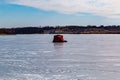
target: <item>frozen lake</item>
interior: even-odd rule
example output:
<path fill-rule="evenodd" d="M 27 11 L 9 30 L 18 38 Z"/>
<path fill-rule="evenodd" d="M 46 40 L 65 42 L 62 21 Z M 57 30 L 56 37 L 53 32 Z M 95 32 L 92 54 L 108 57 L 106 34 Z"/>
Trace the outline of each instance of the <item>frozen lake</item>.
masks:
<path fill-rule="evenodd" d="M 16 35 L 4 36 L 0 36 L 0 80 L 120 80 L 120 35 L 118 34 L 77 34 L 64 34 L 64 38 L 69 41 L 66 43 L 52 43 L 52 39 L 54 35 L 46 34 L 35 34 L 33 35 Z"/>

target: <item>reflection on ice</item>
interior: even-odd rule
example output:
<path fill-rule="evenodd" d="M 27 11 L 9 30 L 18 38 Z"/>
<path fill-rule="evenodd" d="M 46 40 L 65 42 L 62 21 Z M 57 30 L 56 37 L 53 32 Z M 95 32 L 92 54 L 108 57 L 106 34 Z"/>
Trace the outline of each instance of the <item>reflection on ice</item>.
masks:
<path fill-rule="evenodd" d="M 64 43 L 53 43 L 54 45 L 55 50 L 56 49 L 63 48 Z"/>

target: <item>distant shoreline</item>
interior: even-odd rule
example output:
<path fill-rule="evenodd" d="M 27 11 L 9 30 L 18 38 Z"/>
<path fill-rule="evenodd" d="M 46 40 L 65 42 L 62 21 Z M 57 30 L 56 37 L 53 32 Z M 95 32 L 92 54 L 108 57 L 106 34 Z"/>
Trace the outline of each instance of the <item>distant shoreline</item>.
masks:
<path fill-rule="evenodd" d="M 118 26 L 112 25 L 114 26 L 102 26 L 104 25 L 98 26 L 94 26 L 88 25 L 90 26 L 60 26 L 54 27 L 50 26 L 42 27 L 27 27 L 13 28 L 0 28 L 0 35 L 9 35 L 24 34 L 120 34 L 120 28 L 119 24 Z"/>

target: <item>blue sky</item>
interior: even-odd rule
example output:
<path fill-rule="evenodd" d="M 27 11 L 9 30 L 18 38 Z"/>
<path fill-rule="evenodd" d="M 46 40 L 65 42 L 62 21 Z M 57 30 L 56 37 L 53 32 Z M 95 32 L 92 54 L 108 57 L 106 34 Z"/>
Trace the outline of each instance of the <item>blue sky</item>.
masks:
<path fill-rule="evenodd" d="M 100 0 L 103 2 L 100 2 L 96 0 L 74 0 L 76 1 L 68 0 L 63 0 L 65 1 L 59 0 L 36 0 L 38 1 L 32 0 L 0 0 L 0 27 L 18 27 L 35 26 L 48 26 L 48 25 L 52 26 L 63 25 L 119 25 L 120 21 L 119 10 L 119 6 L 113 5 L 110 4 L 110 2 L 107 3 L 107 1 L 108 0 Z M 109 0 L 109 1 L 113 1 L 114 0 Z M 109 3 L 111 6 L 108 6 Z M 109 9 L 112 7 L 113 9 Z M 120 1 L 116 2 L 119 3 L 119 2 Z M 114 13 L 113 11 L 114 10 Z"/>

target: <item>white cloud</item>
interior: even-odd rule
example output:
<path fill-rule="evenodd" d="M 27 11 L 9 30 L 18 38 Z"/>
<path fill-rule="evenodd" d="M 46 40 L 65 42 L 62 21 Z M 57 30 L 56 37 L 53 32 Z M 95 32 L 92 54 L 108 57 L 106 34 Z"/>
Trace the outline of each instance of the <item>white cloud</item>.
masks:
<path fill-rule="evenodd" d="M 12 4 L 16 4 L 28 6 L 33 7 L 44 10 L 50 11 L 54 11 L 62 13 L 70 14 L 74 14 L 82 12 L 86 12 L 91 13 L 95 15 L 104 16 L 104 17 L 113 18 L 119 17 L 120 16 L 115 14 L 120 14 L 120 1 L 118 0 L 9 0 L 9 3 Z"/>

